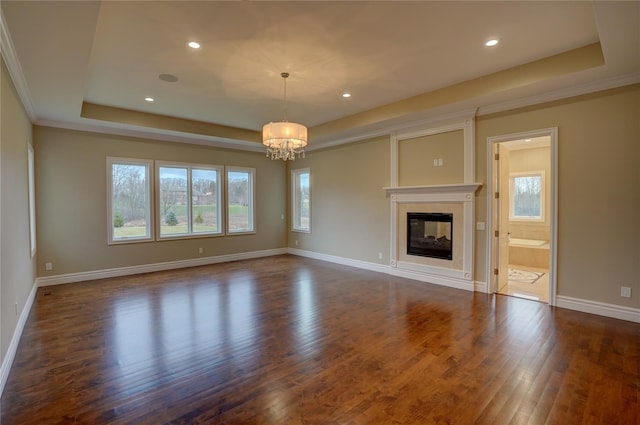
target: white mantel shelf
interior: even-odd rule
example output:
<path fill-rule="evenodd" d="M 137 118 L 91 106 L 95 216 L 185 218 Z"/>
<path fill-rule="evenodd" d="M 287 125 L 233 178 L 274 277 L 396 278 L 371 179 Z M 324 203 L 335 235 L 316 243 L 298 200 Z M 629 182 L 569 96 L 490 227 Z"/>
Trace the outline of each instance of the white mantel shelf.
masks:
<path fill-rule="evenodd" d="M 388 195 L 395 194 L 419 194 L 460 193 L 475 193 L 482 184 L 483 183 L 471 183 L 467 184 L 453 184 L 437 185 L 415 186 L 382 187 Z"/>

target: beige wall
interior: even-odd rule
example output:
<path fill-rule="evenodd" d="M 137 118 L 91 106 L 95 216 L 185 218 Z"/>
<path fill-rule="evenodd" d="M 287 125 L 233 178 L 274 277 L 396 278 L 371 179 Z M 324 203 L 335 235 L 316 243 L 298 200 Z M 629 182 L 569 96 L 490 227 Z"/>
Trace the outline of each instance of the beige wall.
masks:
<path fill-rule="evenodd" d="M 400 140 L 398 144 L 398 186 L 411 186 L 464 183 L 464 130 L 457 130 L 432 135 Z M 442 159 L 443 166 L 434 166 L 434 159 Z"/>
<path fill-rule="evenodd" d="M 16 313 L 16 303 L 18 313 L 22 312 L 35 281 L 35 262 L 31 259 L 29 231 L 28 176 L 27 156 L 28 146 L 32 140 L 32 126 L 12 83 L 3 60 L 1 70 L 0 147 L 1 217 L 0 231 L 1 237 L 0 262 L 0 361 L 4 359 L 18 322 L 19 317 Z"/>
<path fill-rule="evenodd" d="M 35 127 L 37 183 L 37 211 L 39 235 L 38 276 L 44 276 L 93 271 L 270 249 L 286 247 L 286 226 L 281 216 L 286 210 L 286 180 L 285 165 L 281 162 L 268 160 L 264 154 L 217 149 L 194 145 L 144 140 L 44 127 Z M 112 245 L 107 244 L 106 160 L 108 156 L 247 167 L 256 168 L 256 234 Z M 45 262 L 53 263 L 53 271 L 45 271 Z M 197 252 L 201 246 L 204 250 L 203 255 Z"/>
<path fill-rule="evenodd" d="M 640 166 L 640 84 L 498 114 L 479 117 L 476 123 L 476 181 L 487 182 L 487 137 L 553 127 L 558 127 L 559 138 L 558 145 L 558 243 L 557 290 L 559 295 L 631 307 L 640 308 L 640 252 L 638 245 L 640 237 Z M 476 279 L 485 281 L 487 255 L 485 233 L 476 232 Z M 476 217 L 478 221 L 488 221 L 485 188 L 477 196 Z M 632 287 L 633 298 L 620 298 L 620 286 Z"/>
<path fill-rule="evenodd" d="M 476 121 L 476 181 L 485 184 L 476 194 L 476 220 L 487 222 L 487 137 L 497 136 L 554 127 L 559 129 L 559 196 L 557 290 L 559 295 L 629 307 L 640 308 L 640 251 L 637 244 L 640 239 L 640 166 L 640 84 L 541 105 L 480 117 Z M 295 240 L 299 241 L 299 249 L 388 265 L 389 201 L 382 193 L 381 187 L 388 185 L 390 174 L 388 140 L 385 138 L 308 153 L 306 159 L 294 164 L 297 168 L 310 167 L 312 175 L 312 234 L 289 233 L 289 246 L 296 249 Z M 475 231 L 475 281 L 485 282 L 488 261 L 486 231 Z M 633 297 L 629 299 L 620 297 L 620 286 L 632 287 Z M 382 261 L 377 258 L 378 251 L 385 253 Z M 364 210 L 366 216 L 357 215 Z"/>
<path fill-rule="evenodd" d="M 266 159 L 263 154 L 242 152 L 41 127 L 35 129 L 38 236 L 37 274 L 42 276 L 91 271 L 283 247 L 288 243 L 291 248 L 388 265 L 390 244 L 390 205 L 382 187 L 390 185 L 390 144 L 388 136 L 308 153 L 307 158 L 285 163 Z M 640 239 L 640 169 L 637 165 L 640 158 L 640 85 L 633 86 L 478 118 L 476 129 L 476 181 L 486 183 L 487 137 L 555 127 L 559 129 L 558 293 L 568 297 L 640 308 L 640 251 L 637 244 Z M 105 157 L 109 156 L 129 157 L 253 167 L 257 168 L 257 235 L 236 236 L 107 246 Z M 2 73 L 1 215 L 2 233 L 0 307 L 2 353 L 3 357 L 16 325 L 15 301 L 22 309 L 35 279 L 35 265 L 29 255 L 26 147 L 32 137 L 31 126 L 3 66 Z M 312 234 L 291 232 L 280 215 L 290 213 L 286 200 L 291 168 L 311 168 L 312 208 Z M 475 280 L 485 282 L 487 266 L 486 233 L 476 230 Z M 476 221 L 487 221 L 487 184 L 476 195 Z M 633 298 L 627 299 L 619 297 L 621 285 L 633 288 Z M 44 262 L 53 262 L 54 271 L 44 271 Z M 199 256 L 197 247 L 204 247 L 205 253 Z"/>
<path fill-rule="evenodd" d="M 358 260 L 384 264 L 388 264 L 390 244 L 389 236 L 390 206 L 383 187 L 389 186 L 390 167 L 389 158 L 390 146 L 389 137 L 384 137 L 365 142 L 345 145 L 330 149 L 310 152 L 306 158 L 290 163 L 290 169 L 310 167 L 311 177 L 311 202 L 312 234 L 289 232 L 289 247 Z M 383 260 L 379 259 L 379 253 L 383 253 Z"/>

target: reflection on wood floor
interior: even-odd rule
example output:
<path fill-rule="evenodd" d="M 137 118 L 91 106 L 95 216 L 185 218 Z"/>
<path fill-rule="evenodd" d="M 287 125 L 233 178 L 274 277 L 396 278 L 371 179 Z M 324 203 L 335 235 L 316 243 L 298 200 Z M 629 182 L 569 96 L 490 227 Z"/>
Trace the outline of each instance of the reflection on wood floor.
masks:
<path fill-rule="evenodd" d="M 553 307 L 512 297 L 495 296 L 442 287 L 320 261 L 291 256 L 280 256 L 193 268 L 40 288 L 22 337 L 2 398 L 0 423 L 4 425 L 91 424 L 505 424 L 635 424 L 639 423 L 640 325 Z"/>

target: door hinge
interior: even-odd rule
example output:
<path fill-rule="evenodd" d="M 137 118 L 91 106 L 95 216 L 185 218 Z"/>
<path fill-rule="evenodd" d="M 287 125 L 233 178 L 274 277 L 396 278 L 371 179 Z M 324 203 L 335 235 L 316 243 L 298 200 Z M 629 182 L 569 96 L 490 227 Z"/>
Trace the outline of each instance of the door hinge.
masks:
<path fill-rule="evenodd" d="M 495 192 L 494 194 L 494 198 L 497 199 L 499 199 L 499 192 Z"/>
<path fill-rule="evenodd" d="M 498 268 L 494 268 L 493 273 L 495 274 L 493 275 L 497 275 L 499 274 L 499 270 Z"/>
<path fill-rule="evenodd" d="M 497 160 L 495 161 L 499 160 L 499 154 L 497 153 L 495 154 L 494 155 L 494 160 Z"/>
<path fill-rule="evenodd" d="M 499 230 L 495 230 L 494 233 L 494 237 L 499 237 Z"/>

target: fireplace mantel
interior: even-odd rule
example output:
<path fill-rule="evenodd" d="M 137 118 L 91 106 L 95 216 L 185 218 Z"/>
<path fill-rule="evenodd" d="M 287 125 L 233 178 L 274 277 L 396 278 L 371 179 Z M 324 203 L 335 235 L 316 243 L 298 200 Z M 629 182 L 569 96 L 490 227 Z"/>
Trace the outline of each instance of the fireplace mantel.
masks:
<path fill-rule="evenodd" d="M 453 193 L 475 193 L 478 188 L 482 186 L 482 183 L 471 183 L 469 184 L 454 184 L 436 185 L 414 186 L 406 186 L 384 187 L 383 188 L 388 195 L 395 194 L 430 194 Z"/>
<path fill-rule="evenodd" d="M 391 236 L 391 246 L 390 265 L 394 274 L 419 280 L 474 291 L 473 275 L 474 248 L 474 215 L 475 193 L 482 184 L 478 183 L 459 184 L 430 185 L 420 186 L 396 186 L 383 188 L 390 200 Z M 450 261 L 439 259 L 424 259 L 406 253 L 405 238 L 402 232 L 406 232 L 406 216 L 409 211 L 420 213 L 452 213 L 454 234 L 453 257 Z"/>

